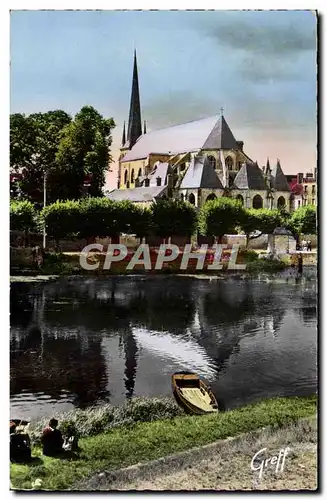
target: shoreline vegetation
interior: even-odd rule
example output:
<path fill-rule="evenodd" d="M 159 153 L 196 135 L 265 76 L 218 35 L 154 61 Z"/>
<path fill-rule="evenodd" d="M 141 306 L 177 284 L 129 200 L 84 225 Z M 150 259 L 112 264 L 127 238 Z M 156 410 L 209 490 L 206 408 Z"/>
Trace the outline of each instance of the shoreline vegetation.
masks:
<path fill-rule="evenodd" d="M 242 264 L 247 267 L 241 270 L 229 269 L 228 264 L 230 256 L 226 255 L 226 260 L 221 262 L 223 268 L 215 271 L 206 268 L 211 264 L 209 258 L 204 262 L 203 269 L 196 269 L 196 259 L 191 259 L 186 270 L 180 270 L 180 258 L 174 261 L 165 263 L 162 269 L 156 270 L 152 261 L 152 270 L 145 270 L 143 264 L 138 264 L 131 270 L 126 269 L 129 260 L 113 262 L 110 269 L 103 269 L 103 265 L 106 257 L 105 253 L 91 253 L 87 258 L 88 264 L 94 264 L 99 263 L 98 269 L 92 270 L 87 270 L 82 267 L 80 263 L 80 253 L 57 253 L 53 252 L 45 254 L 44 260 L 41 266 L 37 268 L 26 265 L 25 262 L 11 263 L 11 276 L 63 276 L 91 276 L 140 275 L 186 275 L 219 277 L 234 276 L 257 276 L 261 273 L 274 274 L 288 269 L 297 270 L 296 256 L 292 255 L 286 255 L 280 258 L 271 259 L 263 258 L 265 252 L 249 251 L 240 251 L 237 257 L 236 264 Z M 316 254 L 305 256 L 303 263 L 304 267 L 316 267 Z"/>
<path fill-rule="evenodd" d="M 75 457 L 66 459 L 43 457 L 40 445 L 40 434 L 46 420 L 31 422 L 29 430 L 33 445 L 32 451 L 33 461 L 29 464 L 11 464 L 11 489 L 19 489 L 64 490 L 81 488 L 81 482 L 85 483 L 97 474 L 151 461 L 218 441 L 256 431 L 268 427 L 271 433 L 277 432 L 285 426 L 293 424 L 300 420 L 315 416 L 317 412 L 317 394 L 309 397 L 292 397 L 268 399 L 236 409 L 203 416 L 188 416 L 180 409 L 172 398 L 135 398 L 119 407 L 108 405 L 82 410 L 77 409 L 61 415 L 55 415 L 63 429 L 68 426 L 73 426 L 78 431 L 80 451 Z"/>

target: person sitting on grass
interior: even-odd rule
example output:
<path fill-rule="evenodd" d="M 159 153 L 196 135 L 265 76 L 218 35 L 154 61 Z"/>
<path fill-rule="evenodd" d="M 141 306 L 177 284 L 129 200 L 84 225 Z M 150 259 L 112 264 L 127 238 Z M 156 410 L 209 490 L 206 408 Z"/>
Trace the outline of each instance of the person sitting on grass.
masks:
<path fill-rule="evenodd" d="M 14 422 L 10 422 L 10 461 L 12 462 L 23 463 L 31 461 L 31 445 L 29 436 L 27 433 L 23 432 L 23 428 L 18 428 Z"/>
<path fill-rule="evenodd" d="M 52 418 L 49 422 L 48 426 L 44 428 L 41 440 L 43 447 L 43 455 L 50 456 L 55 456 L 63 452 L 63 443 L 64 443 L 61 431 L 57 429 L 58 424 L 58 420 Z"/>

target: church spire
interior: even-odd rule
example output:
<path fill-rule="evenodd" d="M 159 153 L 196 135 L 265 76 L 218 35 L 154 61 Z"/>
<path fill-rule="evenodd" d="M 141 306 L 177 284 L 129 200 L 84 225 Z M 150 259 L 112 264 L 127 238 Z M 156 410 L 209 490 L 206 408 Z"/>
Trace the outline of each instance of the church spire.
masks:
<path fill-rule="evenodd" d="M 139 87 L 138 78 L 137 62 L 136 53 L 136 49 L 134 52 L 134 62 L 133 73 L 132 88 L 130 106 L 129 118 L 127 136 L 127 140 L 129 143 L 129 150 L 133 147 L 137 140 L 142 134 L 141 114 L 140 107 Z"/>
<path fill-rule="evenodd" d="M 123 129 L 122 140 L 122 146 L 124 146 L 126 142 L 126 135 L 125 124 L 125 120 L 124 123 Z"/>
<path fill-rule="evenodd" d="M 144 121 L 144 132 L 143 132 L 145 136 L 146 132 L 146 121 Z"/>

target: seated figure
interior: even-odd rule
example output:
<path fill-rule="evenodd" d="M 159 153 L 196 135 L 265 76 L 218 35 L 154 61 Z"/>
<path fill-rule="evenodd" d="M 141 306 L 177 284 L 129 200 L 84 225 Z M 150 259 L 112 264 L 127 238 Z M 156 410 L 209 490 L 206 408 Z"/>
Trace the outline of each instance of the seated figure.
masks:
<path fill-rule="evenodd" d="M 49 425 L 44 428 L 41 440 L 43 447 L 43 454 L 47 456 L 55 456 L 63 452 L 63 440 L 62 433 L 57 428 L 58 424 L 58 420 L 54 419 L 50 419 Z"/>
<path fill-rule="evenodd" d="M 24 433 L 18 429 L 15 423 L 11 422 L 10 425 L 10 461 L 13 462 L 23 463 L 31 460 L 31 446 L 30 439 L 28 434 Z"/>

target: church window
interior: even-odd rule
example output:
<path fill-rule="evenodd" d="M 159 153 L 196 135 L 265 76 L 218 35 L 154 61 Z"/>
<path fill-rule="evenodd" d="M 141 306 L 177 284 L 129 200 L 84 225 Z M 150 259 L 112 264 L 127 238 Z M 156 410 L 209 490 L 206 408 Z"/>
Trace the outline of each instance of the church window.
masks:
<path fill-rule="evenodd" d="M 127 189 L 131 188 L 130 187 L 130 183 L 128 180 L 126 184 Z"/>
<path fill-rule="evenodd" d="M 140 168 L 138 172 L 138 177 L 141 177 L 142 175 L 142 169 Z"/>
<path fill-rule="evenodd" d="M 211 195 L 210 193 L 206 199 L 206 201 L 215 200 L 217 198 L 215 194 L 213 193 L 211 193 Z"/>
<path fill-rule="evenodd" d="M 282 196 L 280 196 L 277 201 L 277 208 L 281 208 L 285 206 L 286 202 L 285 203 L 285 198 Z"/>
<path fill-rule="evenodd" d="M 233 169 L 234 161 L 233 163 L 233 158 L 230 156 L 228 156 L 225 160 L 225 164 L 227 168 L 232 169 Z"/>
<path fill-rule="evenodd" d="M 259 195 L 255 195 L 257 196 L 254 196 L 252 204 L 253 208 L 258 209 L 263 208 L 263 200 L 261 196 Z"/>
<path fill-rule="evenodd" d="M 213 169 L 216 169 L 216 160 L 214 156 L 210 155 L 209 154 L 208 159 L 210 164 Z"/>
<path fill-rule="evenodd" d="M 195 197 L 193 193 L 192 192 L 189 196 L 189 202 L 193 205 L 195 205 Z"/>
<path fill-rule="evenodd" d="M 132 169 L 131 176 L 131 183 L 134 183 L 134 169 Z"/>
<path fill-rule="evenodd" d="M 239 194 L 238 196 L 237 194 L 236 200 L 238 201 L 243 205 L 244 205 L 244 201 L 243 196 Z"/>
<path fill-rule="evenodd" d="M 125 170 L 124 177 L 124 184 L 128 183 L 127 182 L 128 176 L 128 172 L 129 171 Z"/>

